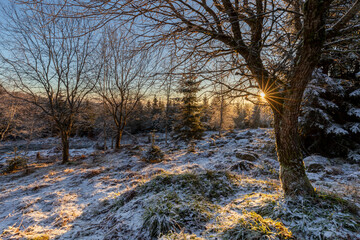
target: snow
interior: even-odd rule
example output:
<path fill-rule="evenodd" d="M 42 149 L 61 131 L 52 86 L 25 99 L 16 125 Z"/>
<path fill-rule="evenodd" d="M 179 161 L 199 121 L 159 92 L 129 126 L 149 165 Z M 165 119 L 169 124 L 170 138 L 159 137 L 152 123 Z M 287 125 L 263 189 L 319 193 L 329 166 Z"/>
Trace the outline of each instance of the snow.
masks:
<path fill-rule="evenodd" d="M 359 97 L 360 95 L 360 89 L 358 89 L 354 91 L 349 94 L 350 97 Z M 359 78 L 360 76 L 360 71 L 359 73 Z"/>
<path fill-rule="evenodd" d="M 319 101 L 319 105 L 324 108 L 337 109 L 338 109 L 338 106 L 334 103 L 330 101 L 320 98 L 317 100 Z"/>
<path fill-rule="evenodd" d="M 350 110 L 349 108 L 348 115 L 350 116 L 354 116 L 358 118 L 360 118 L 360 108 L 351 108 Z"/>
<path fill-rule="evenodd" d="M 360 123 L 350 123 L 350 131 L 355 134 L 360 133 Z"/>
<path fill-rule="evenodd" d="M 185 144 L 181 142 L 170 142 L 169 146 L 165 146 L 163 134 L 158 134 L 157 143 L 165 153 L 165 161 L 153 164 L 148 164 L 140 160 L 143 151 L 147 150 L 149 145 L 145 144 L 146 138 L 140 138 L 140 149 L 133 145 L 125 145 L 122 151 L 115 152 L 111 150 L 104 152 L 93 149 L 94 143 L 87 139 L 75 139 L 73 146 L 80 147 L 71 151 L 76 160 L 70 165 L 60 165 L 60 155 L 54 148 L 57 143 L 55 139 L 42 139 L 34 141 L 37 145 L 49 143 L 48 149 L 26 151 L 29 158 L 30 172 L 18 171 L 0 176 L 0 239 L 30 239 L 37 236 L 45 235 L 53 239 L 136 239 L 143 234 L 142 229 L 144 209 L 152 197 L 151 193 L 139 196 L 114 209 L 120 196 L 127 194 L 131 197 L 131 191 L 160 173 L 167 172 L 174 174 L 192 171 L 199 173 L 208 170 L 228 170 L 242 159 L 237 158 L 247 153 L 256 156 L 251 162 L 255 167 L 249 170 L 236 170 L 232 172 L 240 177 L 242 186 L 233 199 L 225 196 L 220 200 L 221 206 L 219 217 L 230 220 L 236 213 L 232 210 L 226 210 L 238 206 L 239 210 L 244 207 L 255 208 L 261 204 L 262 197 L 268 194 L 274 197 L 281 195 L 278 174 L 279 165 L 274 150 L 273 129 L 248 129 L 224 134 L 221 138 L 214 132 L 207 132 L 205 139 L 197 142 L 194 152 L 189 152 Z M 335 192 L 347 199 L 353 201 L 360 206 L 360 166 L 356 164 L 343 164 L 342 159 L 329 159 L 316 155 L 304 159 L 305 164 L 315 162 L 324 165 L 325 171 L 307 174 L 317 190 Z M 38 161 L 35 157 L 38 151 L 44 159 Z M 8 150 L 15 142 L 3 144 Z M 326 235 L 332 235 L 334 230 L 326 230 Z M 5 156 L 12 156 L 3 154 L 1 163 L 5 163 Z M 275 188 L 269 188 L 268 184 L 272 184 Z"/>
<path fill-rule="evenodd" d="M 358 78 L 360 78 L 360 72 L 358 72 L 354 75 Z"/>
<path fill-rule="evenodd" d="M 318 155 L 311 155 L 303 159 L 304 163 L 306 167 L 313 163 L 315 163 L 323 165 L 330 165 L 330 161 L 325 157 Z"/>
<path fill-rule="evenodd" d="M 326 133 L 329 134 L 341 135 L 345 135 L 349 134 L 349 132 L 341 127 L 339 124 L 333 124 L 328 127 L 327 126 Z"/>

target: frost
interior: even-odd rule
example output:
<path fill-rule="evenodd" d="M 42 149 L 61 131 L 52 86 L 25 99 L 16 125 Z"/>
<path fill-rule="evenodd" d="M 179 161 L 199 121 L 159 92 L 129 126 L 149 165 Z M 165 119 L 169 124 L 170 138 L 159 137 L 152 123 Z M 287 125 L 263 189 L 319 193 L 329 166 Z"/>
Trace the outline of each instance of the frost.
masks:
<path fill-rule="evenodd" d="M 334 103 L 331 101 L 330 101 L 320 98 L 318 101 L 320 106 L 326 108 L 334 109 L 338 109 L 338 105 Z"/>
<path fill-rule="evenodd" d="M 276 158 L 273 129 L 258 129 L 236 131 L 213 140 L 211 136 L 216 132 L 207 132 L 204 140 L 196 141 L 196 148 L 194 152 L 189 152 L 186 144 L 169 141 L 169 147 L 160 139 L 157 143 L 167 156 L 163 162 L 149 164 L 141 161 L 142 154 L 150 145 L 145 143 L 148 138 L 139 136 L 139 146 L 125 146 L 120 151 L 95 151 L 89 147 L 85 149 L 70 149 L 76 157 L 85 153 L 85 157 L 68 165 L 62 165 L 58 162 L 42 163 L 35 161 L 36 152 L 29 152 L 29 167 L 34 170 L 25 176 L 23 171 L 0 176 L 0 238 L 5 240 L 12 239 L 32 239 L 41 238 L 70 240 L 75 239 L 138 239 L 151 240 L 149 235 L 158 236 L 163 240 L 188 239 L 234 239 L 237 235 L 241 240 L 241 232 L 251 237 L 289 238 L 290 231 L 294 239 L 325 239 L 326 235 L 334 239 L 360 239 L 360 235 L 356 229 L 356 218 L 342 205 L 345 200 L 329 201 L 323 199 L 309 204 L 302 198 L 291 203 L 283 198 L 278 177 L 279 164 Z M 338 192 L 342 198 L 357 201 L 360 190 L 359 174 L 360 166 L 356 164 L 340 164 L 338 160 L 313 155 L 304 159 L 306 166 L 310 161 L 324 165 L 324 171 L 308 174 L 317 191 L 322 190 Z M 245 151 L 253 156 L 254 169 L 230 171 L 231 167 L 240 162 L 237 156 L 244 156 Z M 45 159 L 53 156 L 51 149 L 41 151 L 41 156 Z M 359 158 L 359 151 L 355 151 L 347 157 Z M 338 169 L 337 174 L 329 173 L 332 168 Z"/>
<path fill-rule="evenodd" d="M 359 118 L 360 118 L 360 108 L 352 108 L 348 111 L 348 115 L 351 116 L 355 116 Z"/>
<path fill-rule="evenodd" d="M 338 124 L 334 124 L 332 125 L 326 129 L 326 133 L 329 134 L 342 135 L 346 135 L 350 133 L 339 125 Z"/>
<path fill-rule="evenodd" d="M 359 97 L 360 95 L 360 89 L 358 89 L 354 91 L 349 94 L 350 97 Z M 360 76 L 360 71 L 359 73 L 359 78 Z"/>
<path fill-rule="evenodd" d="M 351 123 L 350 126 L 350 131 L 355 134 L 360 133 L 360 123 Z"/>
<path fill-rule="evenodd" d="M 359 72 L 354 75 L 358 78 L 360 78 L 360 72 Z"/>
<path fill-rule="evenodd" d="M 358 163 L 360 163 L 360 154 L 358 152 L 354 151 L 350 151 L 348 155 L 348 159 L 353 162 Z"/>

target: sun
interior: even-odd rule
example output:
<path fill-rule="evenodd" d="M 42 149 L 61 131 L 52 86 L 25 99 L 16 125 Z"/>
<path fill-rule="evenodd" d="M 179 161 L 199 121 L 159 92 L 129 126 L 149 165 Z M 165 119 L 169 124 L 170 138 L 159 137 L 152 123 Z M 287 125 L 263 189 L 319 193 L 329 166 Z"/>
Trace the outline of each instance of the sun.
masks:
<path fill-rule="evenodd" d="M 265 98 L 266 94 L 264 92 L 260 92 L 260 94 L 259 94 L 261 98 Z"/>

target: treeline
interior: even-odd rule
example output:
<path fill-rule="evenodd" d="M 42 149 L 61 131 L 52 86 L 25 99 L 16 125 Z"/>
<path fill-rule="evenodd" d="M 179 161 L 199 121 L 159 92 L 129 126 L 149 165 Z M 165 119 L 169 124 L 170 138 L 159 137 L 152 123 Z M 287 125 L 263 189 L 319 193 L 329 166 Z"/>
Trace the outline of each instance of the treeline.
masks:
<path fill-rule="evenodd" d="M 40 109 L 33 105 L 24 101 L 15 99 L 8 95 L 4 91 L 0 93 L 1 102 L 0 105 L 0 128 L 1 140 L 26 140 L 45 137 L 54 137 L 59 135 L 59 131 L 56 125 L 51 118 L 47 117 Z M 196 103 L 200 111 L 200 117 L 201 123 L 205 130 L 210 131 L 227 131 L 238 129 L 265 127 L 272 127 L 272 118 L 269 109 L 263 106 L 254 105 L 250 103 L 238 102 L 231 103 L 227 102 L 223 103 L 222 108 L 218 97 L 209 98 L 205 95 L 201 100 Z M 180 114 L 183 103 L 182 98 L 171 98 L 168 104 L 160 97 L 154 95 L 138 102 L 128 119 L 124 130 L 125 134 L 132 134 L 147 133 L 154 131 L 163 133 L 167 130 L 169 135 L 173 135 L 174 125 L 181 124 Z M 71 131 L 71 136 L 86 137 L 100 141 L 104 138 L 112 139 L 116 137 L 117 132 L 115 124 L 112 117 L 104 107 L 102 102 L 89 100 L 84 102 L 74 121 L 74 125 Z"/>

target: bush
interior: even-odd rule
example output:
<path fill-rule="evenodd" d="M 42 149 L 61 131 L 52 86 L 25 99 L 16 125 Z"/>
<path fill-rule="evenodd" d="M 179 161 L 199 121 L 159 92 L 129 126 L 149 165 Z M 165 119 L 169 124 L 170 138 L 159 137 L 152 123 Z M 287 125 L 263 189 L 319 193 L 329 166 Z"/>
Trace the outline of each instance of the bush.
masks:
<path fill-rule="evenodd" d="M 6 172 L 10 172 L 27 168 L 28 157 L 23 154 L 19 153 L 15 147 L 14 153 L 14 157 L 7 158 L 6 163 L 7 163 Z"/>
<path fill-rule="evenodd" d="M 155 145 L 151 145 L 150 149 L 147 151 L 143 157 L 143 159 L 145 162 L 152 163 L 156 163 L 160 162 L 164 160 L 164 154 L 160 148 L 159 146 Z"/>

